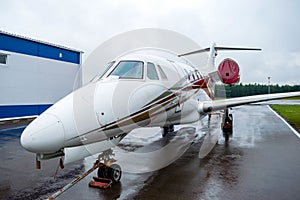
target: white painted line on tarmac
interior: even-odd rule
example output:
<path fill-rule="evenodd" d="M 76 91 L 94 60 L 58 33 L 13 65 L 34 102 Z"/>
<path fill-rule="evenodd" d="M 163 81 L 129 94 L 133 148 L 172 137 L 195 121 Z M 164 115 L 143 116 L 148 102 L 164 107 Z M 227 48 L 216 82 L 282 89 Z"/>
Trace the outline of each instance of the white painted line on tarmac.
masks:
<path fill-rule="evenodd" d="M 296 136 L 300 139 L 300 136 L 299 132 L 296 131 L 287 121 L 283 118 L 275 111 L 268 105 L 268 108 L 280 119 L 291 129 Z"/>

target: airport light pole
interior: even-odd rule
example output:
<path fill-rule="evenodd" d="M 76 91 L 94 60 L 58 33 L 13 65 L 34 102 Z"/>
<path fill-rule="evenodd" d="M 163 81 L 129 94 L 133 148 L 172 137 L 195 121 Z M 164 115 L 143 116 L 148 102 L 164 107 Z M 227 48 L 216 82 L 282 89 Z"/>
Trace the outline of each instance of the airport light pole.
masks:
<path fill-rule="evenodd" d="M 268 94 L 270 94 L 270 81 L 271 77 L 268 77 Z"/>

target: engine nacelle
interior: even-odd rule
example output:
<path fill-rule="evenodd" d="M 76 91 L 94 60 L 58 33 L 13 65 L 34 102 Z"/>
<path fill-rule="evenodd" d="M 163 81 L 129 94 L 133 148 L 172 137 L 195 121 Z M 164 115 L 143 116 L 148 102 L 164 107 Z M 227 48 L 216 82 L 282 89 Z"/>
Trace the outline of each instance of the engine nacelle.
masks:
<path fill-rule="evenodd" d="M 218 69 L 218 73 L 221 81 L 225 84 L 230 84 L 238 83 L 239 81 L 239 65 L 233 60 L 229 58 L 226 58 L 219 64 Z"/>

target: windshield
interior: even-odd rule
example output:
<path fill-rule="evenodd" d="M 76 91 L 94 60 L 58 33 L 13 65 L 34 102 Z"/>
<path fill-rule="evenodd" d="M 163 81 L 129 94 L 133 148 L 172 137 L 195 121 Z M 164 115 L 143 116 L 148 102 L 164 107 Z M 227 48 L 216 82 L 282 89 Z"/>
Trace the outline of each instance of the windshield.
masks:
<path fill-rule="evenodd" d="M 110 68 L 115 62 L 116 61 L 114 61 L 107 63 L 108 64 L 104 67 L 103 67 L 101 72 L 93 78 L 90 82 L 92 82 L 96 80 L 99 80 L 101 77 L 102 79 L 102 77 Z"/>
<path fill-rule="evenodd" d="M 113 76 L 111 75 L 117 76 L 121 79 L 142 79 L 143 77 L 143 62 L 139 61 L 120 61 L 119 63 L 112 72 L 111 72 L 109 76 Z"/>

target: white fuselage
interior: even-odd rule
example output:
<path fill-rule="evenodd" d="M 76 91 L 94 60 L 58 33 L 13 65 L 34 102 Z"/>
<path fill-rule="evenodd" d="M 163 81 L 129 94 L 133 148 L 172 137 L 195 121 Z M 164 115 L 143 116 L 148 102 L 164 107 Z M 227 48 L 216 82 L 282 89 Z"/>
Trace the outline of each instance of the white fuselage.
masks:
<path fill-rule="evenodd" d="M 162 127 L 179 124 L 192 123 L 203 117 L 198 111 L 199 102 L 210 98 L 206 94 L 212 92 L 209 86 L 211 83 L 205 81 L 205 77 L 194 67 L 180 62 L 168 60 L 161 57 L 136 54 L 130 54 L 119 58 L 112 62 L 106 72 L 94 78 L 90 83 L 68 95 L 52 106 L 31 123 L 22 133 L 21 140 L 23 147 L 32 152 L 39 154 L 49 154 L 64 150 L 66 148 L 71 148 L 103 141 L 107 141 L 120 135 L 128 133 L 135 128 L 149 126 L 157 126 Z M 202 89 L 205 88 L 206 92 Z"/>

